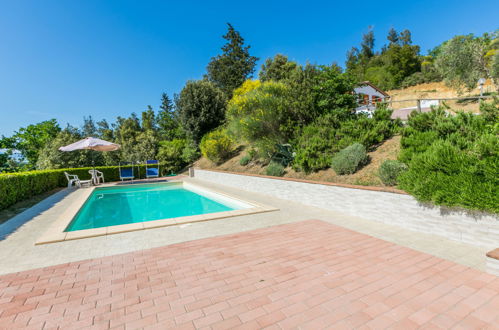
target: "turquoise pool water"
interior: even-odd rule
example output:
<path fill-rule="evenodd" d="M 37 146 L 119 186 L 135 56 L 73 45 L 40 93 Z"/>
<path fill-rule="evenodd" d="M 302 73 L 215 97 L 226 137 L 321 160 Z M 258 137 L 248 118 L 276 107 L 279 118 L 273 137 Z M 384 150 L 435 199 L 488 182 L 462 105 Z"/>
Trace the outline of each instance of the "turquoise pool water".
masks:
<path fill-rule="evenodd" d="M 132 185 L 95 189 L 65 231 L 72 231 L 148 221 L 171 218 L 227 211 L 237 209 L 223 204 L 184 188 L 182 184 L 164 183 L 160 184 Z"/>

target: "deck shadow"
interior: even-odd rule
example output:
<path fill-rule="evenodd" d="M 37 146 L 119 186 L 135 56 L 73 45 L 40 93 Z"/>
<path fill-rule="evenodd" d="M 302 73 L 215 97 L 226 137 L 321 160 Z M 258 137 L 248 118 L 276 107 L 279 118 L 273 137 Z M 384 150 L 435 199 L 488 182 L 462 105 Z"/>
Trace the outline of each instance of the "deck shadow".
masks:
<path fill-rule="evenodd" d="M 62 200 L 69 194 L 75 190 L 73 189 L 64 189 L 46 198 L 33 206 L 18 214 L 1 224 L 0 225 L 0 241 L 5 239 L 23 225 L 49 209 Z"/>

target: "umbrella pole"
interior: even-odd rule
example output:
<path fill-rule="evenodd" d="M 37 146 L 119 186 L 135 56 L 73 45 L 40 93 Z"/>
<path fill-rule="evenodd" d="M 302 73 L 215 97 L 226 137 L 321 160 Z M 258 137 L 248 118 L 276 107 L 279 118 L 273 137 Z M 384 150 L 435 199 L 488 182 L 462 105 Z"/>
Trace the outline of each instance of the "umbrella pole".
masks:
<path fill-rule="evenodd" d="M 91 153 L 92 155 L 92 163 L 93 171 L 92 180 L 94 185 L 96 185 L 96 176 L 95 167 L 94 158 L 95 154 L 94 156 L 95 151 L 93 149 Z"/>

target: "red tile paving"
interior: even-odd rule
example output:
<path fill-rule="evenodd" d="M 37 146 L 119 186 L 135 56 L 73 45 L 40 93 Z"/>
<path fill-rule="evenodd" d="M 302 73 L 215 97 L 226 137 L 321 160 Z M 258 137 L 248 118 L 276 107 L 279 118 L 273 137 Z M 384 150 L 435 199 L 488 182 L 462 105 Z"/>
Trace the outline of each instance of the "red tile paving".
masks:
<path fill-rule="evenodd" d="M 300 329 L 343 328 L 375 329 L 450 328 L 462 329 L 481 328 L 499 328 L 499 278 L 476 270 L 320 221 L 311 220 L 230 235 L 177 244 L 164 247 L 0 276 L 0 328 L 63 329 L 133 329 L 137 328 L 156 329 L 174 328 L 183 329 L 255 329 L 259 328 L 284 329 L 300 327 Z"/>

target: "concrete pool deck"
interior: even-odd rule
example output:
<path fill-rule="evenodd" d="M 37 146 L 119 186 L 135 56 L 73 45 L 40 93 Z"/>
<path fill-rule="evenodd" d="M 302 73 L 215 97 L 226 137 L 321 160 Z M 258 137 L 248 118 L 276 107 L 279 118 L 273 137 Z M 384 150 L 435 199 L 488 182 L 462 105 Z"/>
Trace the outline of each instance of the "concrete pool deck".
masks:
<path fill-rule="evenodd" d="M 62 191 L 56 196 L 43 201 L 49 208 L 45 210 L 40 205 L 36 205 L 40 213 L 5 239 L 0 242 L 0 274 L 4 274 L 64 263 L 119 254 L 204 238 L 236 233 L 266 227 L 311 219 L 318 219 L 426 253 L 467 266 L 481 270 L 485 269 L 487 249 L 449 240 L 438 236 L 406 230 L 400 227 L 371 221 L 276 198 L 189 178 L 183 180 L 205 187 L 225 192 L 230 195 L 268 205 L 279 209 L 278 211 L 227 218 L 217 220 L 193 223 L 82 239 L 42 245 L 34 245 L 39 238 L 55 220 L 57 216 L 73 203 L 78 197 L 77 192 Z"/>
<path fill-rule="evenodd" d="M 61 329 L 276 329 L 446 329 L 496 329 L 499 322 L 499 277 L 319 220 L 308 220 L 123 254 L 70 263 L 0 276 L 0 328 Z"/>

